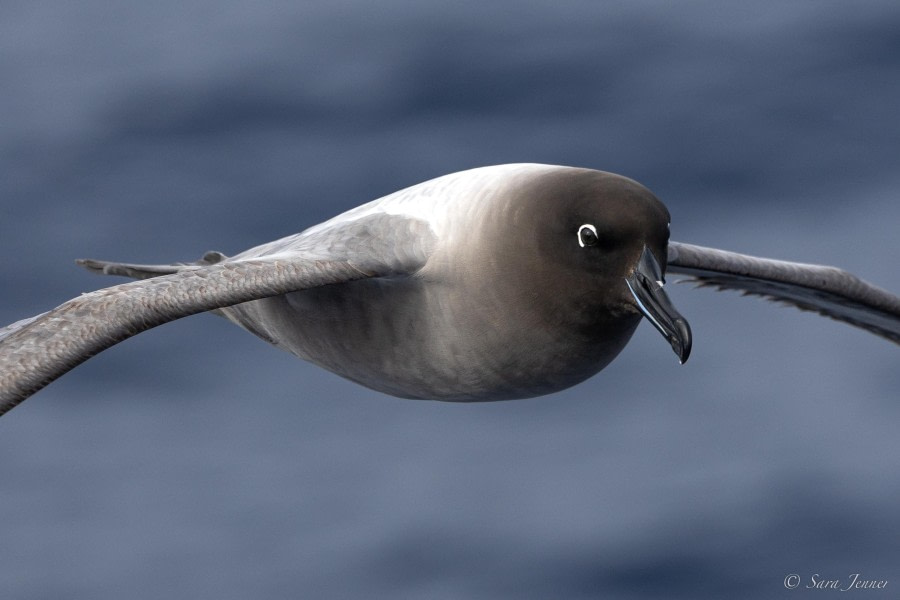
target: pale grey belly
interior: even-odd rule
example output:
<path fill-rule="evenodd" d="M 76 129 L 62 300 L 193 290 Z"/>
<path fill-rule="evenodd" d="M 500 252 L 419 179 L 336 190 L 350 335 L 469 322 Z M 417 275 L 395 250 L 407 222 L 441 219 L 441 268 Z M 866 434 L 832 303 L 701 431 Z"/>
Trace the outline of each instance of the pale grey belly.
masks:
<path fill-rule="evenodd" d="M 622 340 L 608 340 L 604 343 L 575 343 L 563 333 L 523 324 L 502 305 L 488 305 L 469 294 L 455 294 L 452 287 L 407 278 L 366 280 L 304 291 L 253 302 L 229 309 L 229 317 L 276 345 L 304 359 L 372 389 L 400 397 L 462 401 L 500 400 L 536 396 L 570 387 L 599 371 L 621 350 L 635 327 L 631 327 Z"/>

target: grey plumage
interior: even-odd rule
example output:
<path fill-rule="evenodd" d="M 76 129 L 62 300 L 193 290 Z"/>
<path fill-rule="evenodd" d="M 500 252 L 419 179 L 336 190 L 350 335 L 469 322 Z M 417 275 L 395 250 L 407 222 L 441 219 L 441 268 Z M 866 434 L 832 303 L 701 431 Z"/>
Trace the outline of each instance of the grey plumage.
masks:
<path fill-rule="evenodd" d="M 900 341 L 900 299 L 837 269 L 751 257 L 668 241 L 668 211 L 647 189 L 626 178 L 598 171 L 541 165 L 505 165 L 458 173 L 420 184 L 357 208 L 300 233 L 252 249 L 229 258 L 214 252 L 191 264 L 141 265 L 85 260 L 79 264 L 95 272 L 133 277 L 140 280 L 85 294 L 50 311 L 0 329 L 0 415 L 84 360 L 128 337 L 168 321 L 213 310 L 269 342 L 363 385 L 402 397 L 468 401 L 497 400 L 540 395 L 568 387 L 598 372 L 621 351 L 643 315 L 666 337 L 683 362 L 690 352 L 690 330 L 661 289 L 667 254 L 670 272 L 689 275 L 701 283 L 774 298 L 865 328 L 896 342 Z"/>
<path fill-rule="evenodd" d="M 145 330 L 182 317 L 258 298 L 281 294 L 300 288 L 299 281 L 310 287 L 377 275 L 365 272 L 345 262 L 305 261 L 295 262 L 273 259 L 188 268 L 173 274 L 107 288 L 79 296 L 17 328 L 0 341 L 0 414 L 4 413 L 45 385 L 102 350 Z"/>
<path fill-rule="evenodd" d="M 746 294 L 756 295 L 782 302 L 860 327 L 896 343 L 900 343 L 900 298 L 839 268 L 761 258 L 727 251 L 681 243 L 672 241 L 668 247 L 668 267 L 670 273 L 688 275 L 700 285 L 741 291 Z"/>

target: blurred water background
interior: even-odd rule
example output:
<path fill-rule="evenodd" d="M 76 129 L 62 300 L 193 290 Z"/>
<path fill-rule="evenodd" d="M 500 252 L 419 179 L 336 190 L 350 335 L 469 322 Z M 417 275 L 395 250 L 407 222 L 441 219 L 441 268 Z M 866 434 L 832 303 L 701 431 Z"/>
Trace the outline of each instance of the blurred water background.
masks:
<path fill-rule="evenodd" d="M 898 347 L 859 330 L 755 299 L 674 285 L 669 293 L 695 329 L 694 355 L 681 367 L 660 335 L 644 324 L 621 356 L 600 375 L 567 392 L 532 400 L 472 406 L 398 400 L 364 389 L 294 359 L 212 315 L 189 318 L 133 338 L 79 367 L 0 420 L 0 597 L 13 599 L 290 598 L 798 598 L 829 593 L 805 588 L 813 578 L 889 580 L 887 589 L 846 592 L 842 597 L 895 598 L 900 584 L 900 372 Z M 620 2 L 563 0 L 434 3 L 189 0 L 129 3 L 4 0 L 0 9 L 0 321 L 4 324 L 51 308 L 78 293 L 113 283 L 75 268 L 77 256 L 149 262 L 192 260 L 211 248 L 230 254 L 301 229 L 370 199 L 441 174 L 475 166 L 520 161 L 575 165 L 619 172 L 648 185 L 671 208 L 673 239 L 775 257 L 838 265 L 895 292 L 900 291 L 900 5 L 896 1 Z M 800 590 L 784 588 L 789 574 L 801 576 Z"/>

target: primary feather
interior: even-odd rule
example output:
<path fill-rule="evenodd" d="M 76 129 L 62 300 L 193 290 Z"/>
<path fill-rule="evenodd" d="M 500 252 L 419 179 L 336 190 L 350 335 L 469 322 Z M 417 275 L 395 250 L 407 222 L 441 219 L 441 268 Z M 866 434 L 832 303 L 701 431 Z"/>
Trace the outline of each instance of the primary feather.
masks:
<path fill-rule="evenodd" d="M 896 343 L 900 343 L 900 298 L 839 268 L 769 259 L 672 241 L 669 243 L 668 272 L 687 275 L 703 286 L 735 290 L 787 303 L 804 310 L 808 310 L 867 330 Z"/>

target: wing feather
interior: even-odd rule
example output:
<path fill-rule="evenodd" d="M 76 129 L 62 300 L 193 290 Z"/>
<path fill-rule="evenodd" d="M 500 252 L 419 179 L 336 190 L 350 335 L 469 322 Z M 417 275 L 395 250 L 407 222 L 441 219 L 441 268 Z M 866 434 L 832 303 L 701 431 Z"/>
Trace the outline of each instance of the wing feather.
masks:
<path fill-rule="evenodd" d="M 300 234 L 250 250 L 230 259 L 214 251 L 195 262 L 166 265 L 138 265 L 80 259 L 79 264 L 97 273 L 135 277 L 140 280 L 83 294 L 45 313 L 0 328 L 0 416 L 31 395 L 92 356 L 140 332 L 186 316 L 292 292 L 367 278 L 407 276 L 417 272 L 427 261 L 435 246 L 435 235 L 426 222 L 401 216 L 378 214 L 335 224 L 312 235 Z"/>
<path fill-rule="evenodd" d="M 347 261 L 310 260 L 278 256 L 186 267 L 175 273 L 127 283 L 84 294 L 40 315 L 13 324 L 0 338 L 0 416 L 49 383 L 92 356 L 140 332 L 189 315 L 290 292 L 366 278 L 396 274 L 396 267 L 391 265 L 365 270 Z"/>
<path fill-rule="evenodd" d="M 671 241 L 668 250 L 668 272 L 689 276 L 701 286 L 711 286 L 720 289 L 731 289 L 787 303 L 804 310 L 808 310 L 865 329 L 900 345 L 900 297 L 871 284 L 839 268 L 769 259 Z"/>

